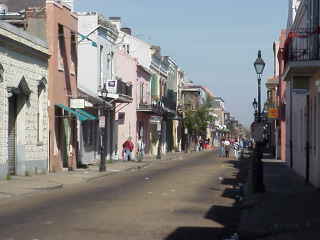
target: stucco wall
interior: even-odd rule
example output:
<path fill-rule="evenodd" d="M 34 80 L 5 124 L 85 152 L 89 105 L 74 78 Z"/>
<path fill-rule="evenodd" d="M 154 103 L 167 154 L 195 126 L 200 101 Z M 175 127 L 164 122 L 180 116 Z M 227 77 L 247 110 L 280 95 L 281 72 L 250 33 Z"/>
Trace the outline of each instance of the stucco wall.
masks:
<path fill-rule="evenodd" d="M 59 138 L 59 121 L 62 118 L 56 117 L 55 110 L 55 104 L 64 104 L 65 106 L 69 106 L 69 99 L 78 95 L 77 86 L 76 73 L 72 73 L 71 68 L 72 64 L 71 57 L 73 55 L 71 51 L 71 38 L 72 32 L 78 32 L 78 28 L 77 17 L 66 7 L 54 2 L 47 2 L 46 8 L 47 24 L 47 36 L 50 54 L 48 78 L 49 88 L 49 118 L 50 140 L 50 171 L 58 171 L 63 169 L 61 151 L 58 145 L 57 139 Z M 75 128 L 76 122 L 69 120 L 67 128 L 71 132 L 72 136 L 70 140 L 70 145 L 67 141 L 68 155 L 68 161 L 69 167 L 76 168 L 76 137 L 74 136 L 76 133 Z M 63 27 L 64 32 L 65 50 L 62 57 L 64 58 L 64 70 L 59 69 L 58 58 L 59 60 L 58 27 L 60 23 Z"/>
<path fill-rule="evenodd" d="M 123 52 L 116 52 L 115 57 L 115 63 L 117 67 L 117 76 L 121 78 L 125 82 L 130 82 L 132 85 L 132 90 L 133 102 L 129 104 L 117 113 L 116 114 L 116 121 L 115 126 L 116 124 L 118 130 L 117 134 L 118 152 L 119 156 L 121 156 L 122 149 L 122 145 L 129 136 L 131 136 L 134 144 L 135 144 L 134 155 L 136 151 L 137 135 L 137 114 L 136 110 L 137 102 L 136 104 L 137 98 L 136 100 L 137 92 L 136 94 L 137 88 L 137 64 L 136 60 L 127 55 Z M 125 113 L 125 119 L 123 122 L 119 121 L 119 113 Z M 122 106 L 118 106 L 118 108 Z"/>
<path fill-rule="evenodd" d="M 123 44 L 129 44 L 129 55 L 137 59 L 138 63 L 139 64 L 145 67 L 149 68 L 151 64 L 151 45 L 133 36 L 129 35 L 125 33 L 121 33 L 120 39 L 123 39 Z"/>
<path fill-rule="evenodd" d="M 8 173 L 7 167 L 8 155 L 8 96 L 7 87 L 17 87 L 23 76 L 32 92 L 28 99 L 24 102 L 20 95 L 16 97 L 23 102 L 21 109 L 18 114 L 17 121 L 17 174 L 23 175 L 27 172 L 32 173 L 36 171 L 43 172 L 47 172 L 48 156 L 48 115 L 47 108 L 48 104 L 47 97 L 47 89 L 43 93 L 43 100 L 39 110 L 43 112 L 43 137 L 41 143 L 37 139 L 38 129 L 37 121 L 38 103 L 38 85 L 40 80 L 47 79 L 47 58 L 40 59 L 35 55 L 26 55 L 27 50 L 18 48 L 14 50 L 0 46 L 0 61 L 4 70 L 4 80 L 0 85 L 0 110 L 1 114 L 0 119 L 0 178 L 5 178 Z"/>

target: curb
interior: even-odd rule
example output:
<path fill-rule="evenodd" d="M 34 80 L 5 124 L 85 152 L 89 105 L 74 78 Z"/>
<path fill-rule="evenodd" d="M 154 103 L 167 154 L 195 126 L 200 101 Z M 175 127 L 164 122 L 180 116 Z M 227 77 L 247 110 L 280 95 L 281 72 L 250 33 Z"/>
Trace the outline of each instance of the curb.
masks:
<path fill-rule="evenodd" d="M 39 191 L 43 191 L 54 190 L 63 188 L 63 184 L 59 184 L 49 187 L 40 187 L 30 188 L 30 189 Z"/>

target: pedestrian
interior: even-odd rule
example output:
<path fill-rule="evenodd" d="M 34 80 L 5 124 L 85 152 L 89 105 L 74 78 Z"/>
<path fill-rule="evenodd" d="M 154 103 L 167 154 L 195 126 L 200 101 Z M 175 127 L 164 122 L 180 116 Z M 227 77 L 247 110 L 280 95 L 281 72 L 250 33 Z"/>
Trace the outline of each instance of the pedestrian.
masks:
<path fill-rule="evenodd" d="M 224 157 L 225 155 L 225 139 L 222 139 L 220 143 L 220 157 Z"/>
<path fill-rule="evenodd" d="M 199 151 L 205 150 L 204 149 L 204 140 L 201 138 L 200 137 L 199 144 Z"/>
<path fill-rule="evenodd" d="M 238 159 L 239 155 L 238 157 L 239 149 L 239 144 L 237 140 L 236 139 L 233 145 L 233 147 L 235 159 Z"/>
<path fill-rule="evenodd" d="M 141 136 L 139 136 L 137 143 L 138 158 L 137 156 L 138 161 L 142 161 L 144 156 L 144 149 L 145 147 Z"/>
<path fill-rule="evenodd" d="M 224 141 L 225 151 L 225 157 L 228 158 L 229 158 L 230 152 L 230 146 L 231 148 L 230 144 L 231 145 L 229 140 L 228 139 Z"/>
<path fill-rule="evenodd" d="M 132 154 L 134 147 L 134 145 L 132 141 L 132 137 L 129 137 L 123 144 L 123 153 L 124 159 L 125 161 L 129 161 L 133 160 L 133 154 Z"/>

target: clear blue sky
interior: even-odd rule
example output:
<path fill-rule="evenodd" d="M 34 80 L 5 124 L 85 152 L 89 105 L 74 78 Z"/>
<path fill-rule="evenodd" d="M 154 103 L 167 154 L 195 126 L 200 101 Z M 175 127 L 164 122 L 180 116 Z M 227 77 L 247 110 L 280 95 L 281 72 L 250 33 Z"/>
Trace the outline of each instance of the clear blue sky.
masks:
<path fill-rule="evenodd" d="M 171 55 L 195 83 L 207 86 L 218 96 L 224 98 L 227 110 L 248 127 L 253 118 L 252 102 L 257 93 L 257 82 L 254 70 L 253 63 L 257 56 L 257 51 L 261 48 L 266 67 L 263 82 L 263 86 L 267 77 L 272 76 L 273 72 L 273 57 L 272 47 L 273 41 L 277 40 L 281 29 L 287 25 L 288 0 L 270 0 L 266 1 L 248 0 L 200 0 L 196 1 L 168 0 L 157 1 L 149 0 L 75 0 L 75 10 L 80 11 L 96 11 L 107 16 L 121 16 L 125 27 L 131 27 L 135 35 L 148 42 L 161 46 L 163 55 Z M 265 91 L 263 87 L 263 93 L 265 96 Z"/>

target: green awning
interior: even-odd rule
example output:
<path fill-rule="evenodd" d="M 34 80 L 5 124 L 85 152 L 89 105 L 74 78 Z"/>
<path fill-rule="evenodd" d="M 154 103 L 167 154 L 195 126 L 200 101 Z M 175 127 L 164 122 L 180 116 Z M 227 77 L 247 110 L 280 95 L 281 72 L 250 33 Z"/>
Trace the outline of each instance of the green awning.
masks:
<path fill-rule="evenodd" d="M 76 109 L 76 111 L 85 116 L 89 118 L 89 120 L 97 120 L 97 117 L 94 115 L 88 112 L 81 109 Z"/>
<path fill-rule="evenodd" d="M 91 119 L 85 115 L 78 112 L 62 104 L 57 104 L 55 105 L 70 113 L 75 116 L 78 120 L 83 121 L 84 121 Z"/>

